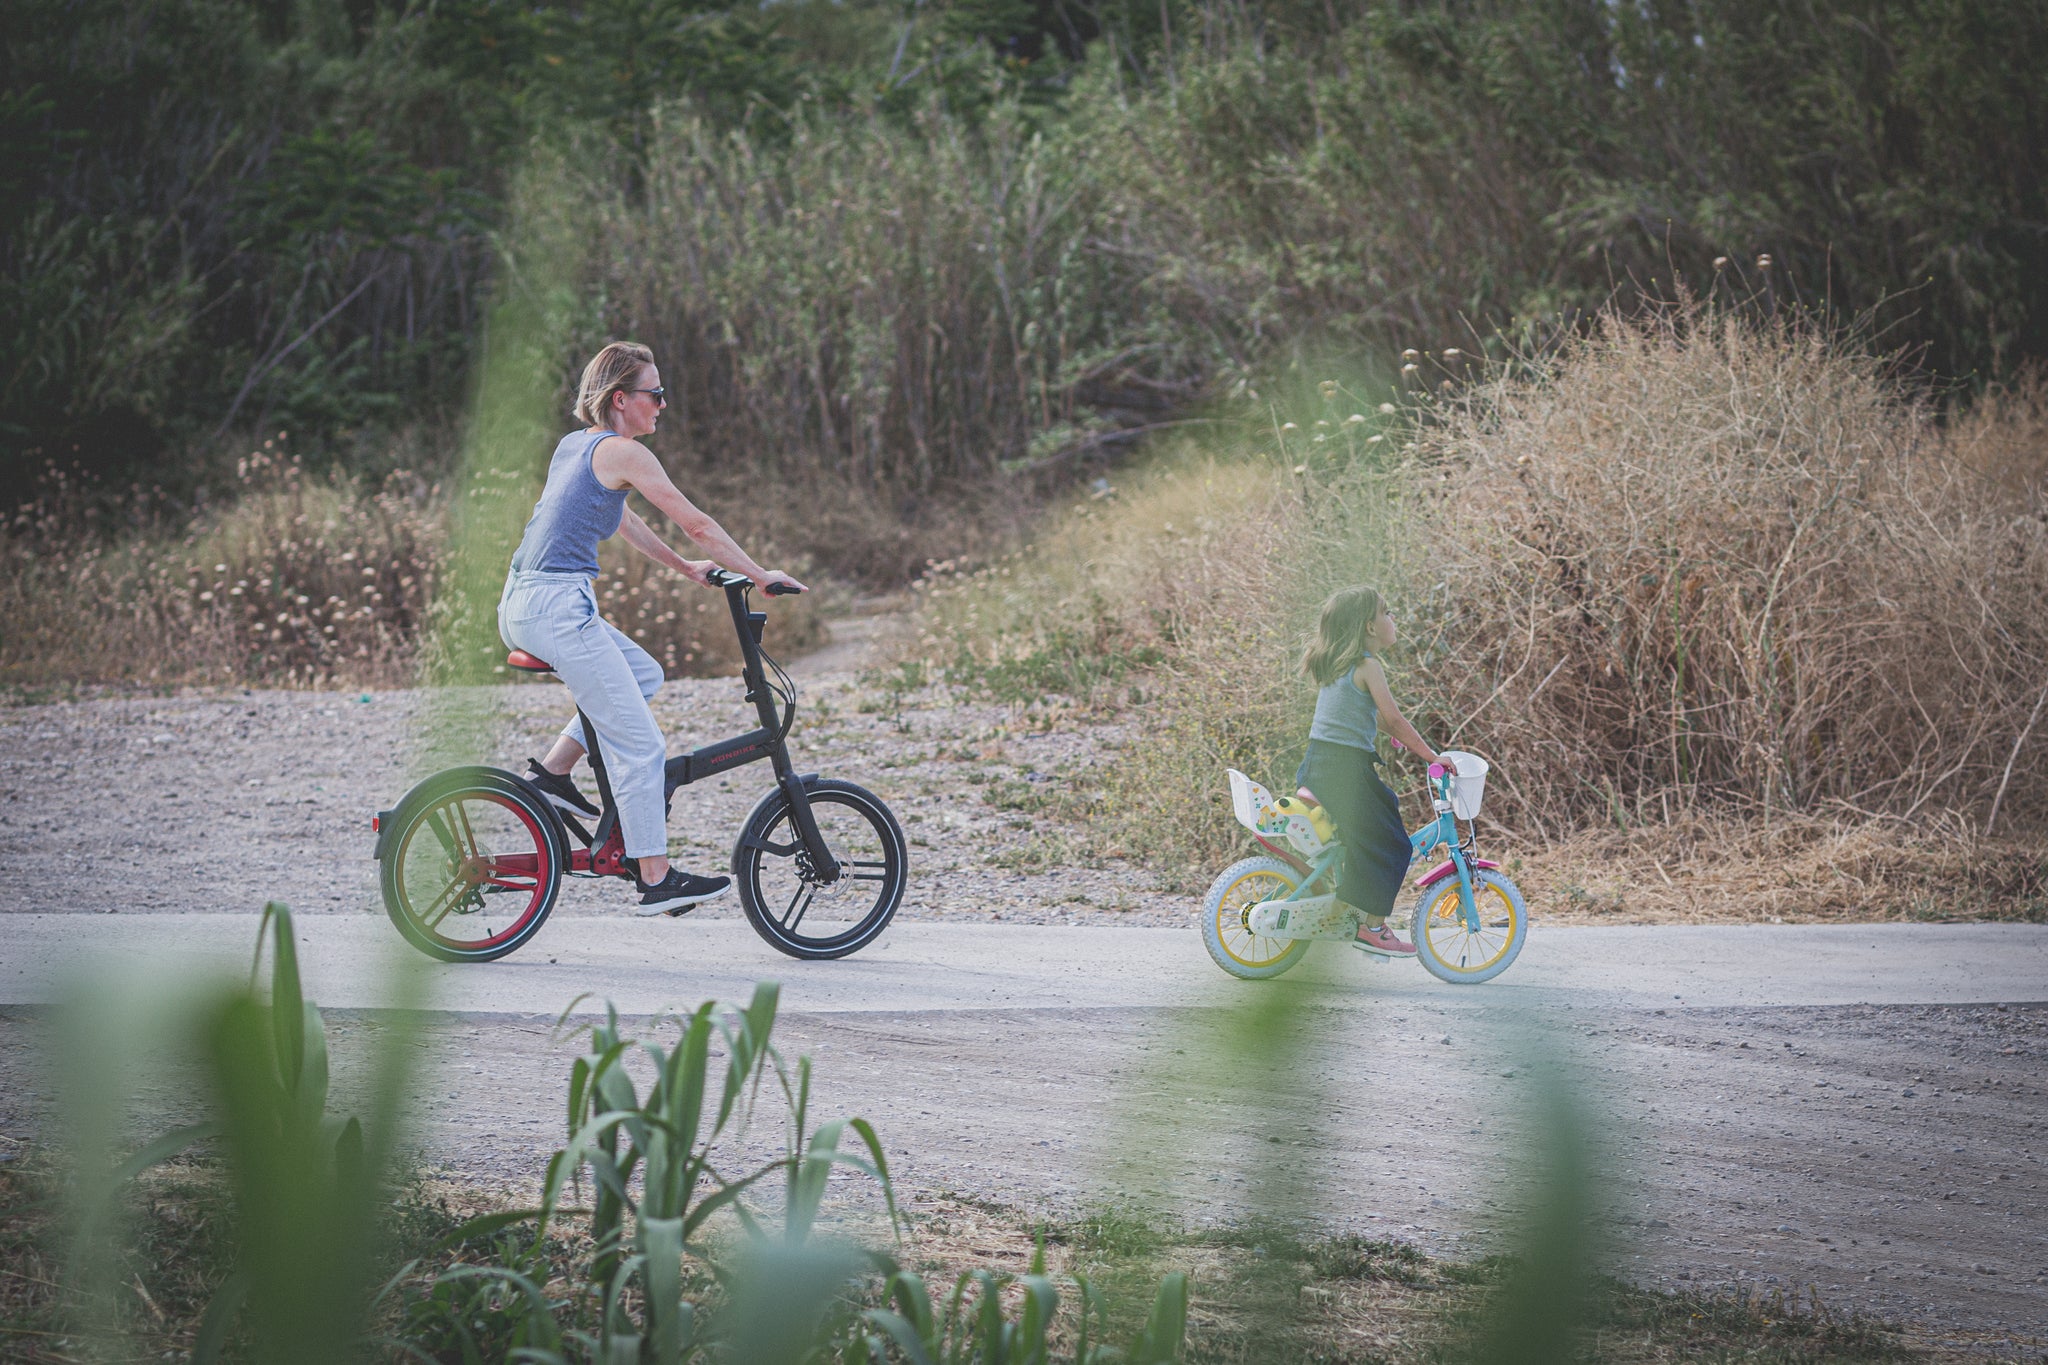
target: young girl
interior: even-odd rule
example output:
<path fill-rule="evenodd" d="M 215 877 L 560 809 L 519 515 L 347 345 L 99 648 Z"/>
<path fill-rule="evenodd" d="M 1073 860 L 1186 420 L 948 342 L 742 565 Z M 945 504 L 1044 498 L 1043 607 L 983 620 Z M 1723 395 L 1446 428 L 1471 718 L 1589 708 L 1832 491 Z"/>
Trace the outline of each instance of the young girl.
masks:
<path fill-rule="evenodd" d="M 1415 954 L 1415 946 L 1399 937 L 1386 923 L 1407 873 L 1412 852 L 1396 795 L 1373 769 L 1382 760 L 1376 745 L 1381 731 L 1427 762 L 1456 768 L 1428 746 L 1392 699 L 1381 662 L 1373 655 L 1392 646 L 1397 630 L 1377 591 L 1361 585 L 1335 592 L 1322 607 L 1317 635 L 1304 654 L 1302 669 L 1321 686 L 1305 756 L 1296 778 L 1329 813 L 1346 849 L 1340 899 L 1362 916 L 1355 942 L 1368 951 L 1390 956 Z"/>

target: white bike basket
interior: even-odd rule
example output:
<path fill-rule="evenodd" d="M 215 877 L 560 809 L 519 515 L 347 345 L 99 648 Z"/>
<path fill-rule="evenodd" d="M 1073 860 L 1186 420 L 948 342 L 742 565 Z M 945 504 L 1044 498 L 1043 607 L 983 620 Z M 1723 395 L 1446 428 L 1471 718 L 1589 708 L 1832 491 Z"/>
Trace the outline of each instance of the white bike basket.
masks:
<path fill-rule="evenodd" d="M 1457 770 L 1452 785 L 1452 803 L 1456 818 L 1467 821 L 1475 820 L 1480 811 L 1489 764 L 1477 755 L 1461 751 L 1441 751 L 1441 756 L 1450 760 Z"/>

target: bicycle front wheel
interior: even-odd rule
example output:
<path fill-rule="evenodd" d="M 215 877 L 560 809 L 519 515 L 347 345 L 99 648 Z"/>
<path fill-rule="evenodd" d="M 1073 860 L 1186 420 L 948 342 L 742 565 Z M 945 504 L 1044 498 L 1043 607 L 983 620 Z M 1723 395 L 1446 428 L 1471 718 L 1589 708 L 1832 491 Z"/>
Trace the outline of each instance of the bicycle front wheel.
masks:
<path fill-rule="evenodd" d="M 735 847 L 732 868 L 743 909 L 756 931 L 781 953 L 806 960 L 847 956 L 870 943 L 887 927 L 901 900 L 907 881 L 907 847 L 902 831 L 886 804 L 868 790 L 844 781 L 820 780 L 807 787 L 811 811 L 829 852 L 841 867 L 837 879 L 827 884 L 819 877 L 793 825 L 787 795 L 779 788 L 765 797 L 750 816 Z"/>
<path fill-rule="evenodd" d="M 489 768 L 463 768 L 440 773 L 416 786 L 395 809 L 381 844 L 381 886 L 388 915 L 404 937 L 419 950 L 445 961 L 489 961 L 512 952 L 537 932 L 556 903 L 567 856 L 566 839 L 551 810 L 529 785 L 509 773 Z"/>
<path fill-rule="evenodd" d="M 1524 944 L 1528 926 L 1527 911 L 1520 891 L 1510 879 L 1496 872 L 1482 869 L 1473 872 L 1473 895 L 1480 926 L 1475 933 L 1464 918 L 1455 876 L 1423 891 L 1413 910 L 1412 935 L 1420 962 L 1434 977 L 1455 984 L 1477 984 L 1493 979 L 1510 966 Z"/>

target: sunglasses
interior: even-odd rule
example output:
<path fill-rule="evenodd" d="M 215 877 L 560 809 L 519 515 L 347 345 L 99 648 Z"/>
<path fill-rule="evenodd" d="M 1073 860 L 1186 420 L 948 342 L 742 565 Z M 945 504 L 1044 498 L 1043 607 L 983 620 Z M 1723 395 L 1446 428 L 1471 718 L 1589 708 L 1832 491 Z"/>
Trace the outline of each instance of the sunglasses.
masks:
<path fill-rule="evenodd" d="M 629 389 L 621 391 L 627 393 L 645 393 L 649 395 L 659 404 L 666 404 L 666 392 L 665 387 L 656 387 L 649 389 Z"/>

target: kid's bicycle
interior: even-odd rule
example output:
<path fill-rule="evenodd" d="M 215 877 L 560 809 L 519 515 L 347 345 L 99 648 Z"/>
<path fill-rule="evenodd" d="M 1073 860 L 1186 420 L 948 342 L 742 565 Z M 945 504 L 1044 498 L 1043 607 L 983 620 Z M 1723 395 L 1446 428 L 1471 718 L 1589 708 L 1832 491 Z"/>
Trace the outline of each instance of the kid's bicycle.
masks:
<path fill-rule="evenodd" d="M 907 879 L 907 844 L 895 816 L 880 798 L 853 783 L 794 773 L 785 740 L 796 716 L 795 686 L 760 644 L 766 614 L 748 609 L 749 578 L 715 569 L 708 582 L 724 589 L 743 656 L 742 678 L 761 723 L 750 732 L 667 759 L 665 793 L 765 758 L 774 766 L 775 786 L 753 807 L 738 836 L 730 864 L 743 910 L 756 931 L 780 952 L 803 959 L 836 958 L 855 952 L 881 935 L 901 902 Z M 579 709 L 602 804 L 592 827 L 555 806 L 524 778 L 503 770 L 477 766 L 452 768 L 426 779 L 373 821 L 385 908 L 402 935 L 419 950 L 447 962 L 479 962 L 506 956 L 533 937 L 554 907 L 564 876 L 631 878 L 611 786 L 594 727 Z M 552 673 L 550 664 L 515 649 L 506 662 L 529 673 Z"/>
<path fill-rule="evenodd" d="M 1234 813 L 1269 853 L 1232 863 L 1214 881 L 1203 903 L 1202 928 L 1207 951 L 1223 970 L 1245 980 L 1277 977 L 1299 963 L 1315 939 L 1352 941 L 1358 927 L 1357 914 L 1332 895 L 1341 881 L 1343 850 L 1331 821 L 1306 787 L 1292 797 L 1276 797 L 1235 769 L 1228 770 Z M 1454 984 L 1476 984 L 1496 978 L 1515 960 L 1526 938 L 1528 919 L 1523 896 L 1496 863 L 1475 856 L 1471 833 L 1460 839 L 1457 820 L 1475 821 L 1483 795 L 1486 764 L 1476 756 L 1455 752 L 1447 755 L 1459 770 L 1455 776 L 1438 763 L 1428 769 L 1435 818 L 1409 835 L 1418 859 L 1442 845 L 1449 856 L 1421 878 L 1410 927 L 1418 961 L 1435 977 Z"/>

